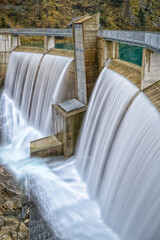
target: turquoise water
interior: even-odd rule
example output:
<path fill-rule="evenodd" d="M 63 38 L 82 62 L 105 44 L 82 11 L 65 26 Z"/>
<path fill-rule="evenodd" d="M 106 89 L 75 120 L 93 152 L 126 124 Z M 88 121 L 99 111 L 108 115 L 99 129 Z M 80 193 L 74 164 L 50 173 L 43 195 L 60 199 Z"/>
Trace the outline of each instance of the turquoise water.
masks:
<path fill-rule="evenodd" d="M 130 62 L 136 64 L 140 66 L 142 66 L 142 52 L 143 48 L 141 47 L 134 46 L 125 44 L 119 43 L 119 58 L 122 60 Z M 55 46 L 55 48 L 62 49 L 72 50 L 74 49 L 73 44 L 74 43 L 56 43 Z"/>
<path fill-rule="evenodd" d="M 73 50 L 73 43 L 55 43 L 55 48 L 61 49 L 72 50 Z"/>
<path fill-rule="evenodd" d="M 136 64 L 140 66 L 142 66 L 142 52 L 143 48 L 141 47 L 134 46 L 125 44 L 119 43 L 119 57 L 122 61 L 123 60 Z"/>

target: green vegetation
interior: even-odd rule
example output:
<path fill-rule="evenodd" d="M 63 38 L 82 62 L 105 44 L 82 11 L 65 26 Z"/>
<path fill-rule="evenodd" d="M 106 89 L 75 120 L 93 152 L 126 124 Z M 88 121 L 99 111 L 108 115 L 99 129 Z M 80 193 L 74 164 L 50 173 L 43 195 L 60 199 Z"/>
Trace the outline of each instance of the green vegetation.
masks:
<path fill-rule="evenodd" d="M 60 0 L 1 0 L 0 9 L 0 17 L 4 17 L 0 21 L 0 27 L 6 27 L 8 21 L 11 22 L 11 27 L 24 27 L 55 28 L 66 27 L 73 17 L 81 16 L 87 14 L 94 14 L 100 11 L 100 22 L 103 28 L 112 29 L 137 30 L 141 30 L 160 31 L 160 0 L 68 0 L 64 1 Z"/>
<path fill-rule="evenodd" d="M 21 45 L 24 46 L 32 46 L 37 47 L 35 46 L 39 47 L 43 47 L 44 45 L 44 36 L 20 36 Z"/>
<path fill-rule="evenodd" d="M 6 28 L 7 26 L 7 24 L 5 18 L 2 16 L 0 16 L 0 28 Z"/>

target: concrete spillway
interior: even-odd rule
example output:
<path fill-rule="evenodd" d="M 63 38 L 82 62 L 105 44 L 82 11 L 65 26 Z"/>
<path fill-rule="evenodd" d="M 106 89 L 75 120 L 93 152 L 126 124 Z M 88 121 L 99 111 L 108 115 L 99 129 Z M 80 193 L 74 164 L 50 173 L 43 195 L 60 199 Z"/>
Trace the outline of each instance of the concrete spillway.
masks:
<path fill-rule="evenodd" d="M 101 74 L 95 87 L 88 109 L 77 150 L 75 157 L 65 162 L 61 162 L 51 165 L 50 168 L 39 160 L 23 159 L 27 156 L 8 147 L 0 148 L 1 160 L 19 177 L 25 177 L 29 172 L 31 193 L 38 203 L 41 213 L 58 239 L 83 240 L 81 239 L 98 240 L 140 240 L 144 239 L 153 240 L 159 240 L 160 236 L 160 220 L 159 216 L 160 198 L 160 189 L 159 185 L 160 177 L 159 173 L 160 165 L 160 117 L 159 113 L 156 109 L 142 93 L 136 96 L 138 89 L 124 78 L 109 69 L 104 69 Z M 32 105 L 36 102 L 36 107 L 31 108 L 28 122 L 35 118 L 35 123 L 41 128 L 43 119 L 36 118 L 37 111 L 40 107 L 39 117 L 45 113 L 47 105 L 44 100 L 38 104 L 34 98 L 37 99 L 35 94 L 39 91 L 42 97 L 44 80 L 39 83 L 40 76 L 44 79 L 43 76 L 49 63 L 55 64 L 54 59 L 50 59 L 50 62 L 47 58 L 42 61 L 32 96 Z M 8 93 L 16 99 L 15 105 L 21 109 L 22 100 L 18 97 L 16 86 L 26 85 L 19 82 L 19 76 L 26 76 L 20 71 L 24 68 L 26 72 L 28 67 L 21 67 L 19 71 L 15 71 L 15 77 L 16 81 L 10 89 L 6 86 Z M 46 81 L 46 91 L 49 92 L 50 88 L 47 88 L 50 80 Z M 20 118 L 16 118 L 16 126 L 19 126 Z M 26 58 L 29 66 L 31 55 Z M 63 68 L 63 71 L 70 60 L 68 60 Z M 2 123 L 4 127 L 7 123 L 7 121 Z M 7 76 L 6 85 L 10 78 Z M 22 145 L 19 142 L 19 149 Z M 56 82 L 55 90 L 58 85 Z M 32 72 L 33 77 L 36 74 Z"/>
<path fill-rule="evenodd" d="M 48 135 L 53 133 L 53 127 L 51 109 L 51 104 L 65 100 L 66 92 L 66 80 L 65 75 L 72 58 L 63 57 L 50 55 L 45 55 L 39 54 L 16 52 L 12 52 L 9 62 L 6 76 L 5 85 L 5 91 L 8 97 L 13 100 L 16 108 L 21 112 L 22 116 L 26 122 L 30 125 L 34 127 L 38 130 L 44 135 Z"/>

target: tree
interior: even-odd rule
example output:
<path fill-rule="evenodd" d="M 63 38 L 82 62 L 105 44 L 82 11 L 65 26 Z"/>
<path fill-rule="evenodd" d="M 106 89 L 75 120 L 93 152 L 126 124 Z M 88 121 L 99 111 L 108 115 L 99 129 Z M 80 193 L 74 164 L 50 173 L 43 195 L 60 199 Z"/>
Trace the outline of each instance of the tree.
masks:
<path fill-rule="evenodd" d="M 141 7 L 138 14 L 139 24 L 137 27 L 139 27 L 143 29 L 145 27 L 146 21 L 145 14 L 142 8 Z"/>
<path fill-rule="evenodd" d="M 7 27 L 7 24 L 5 18 L 2 16 L 1 15 L 0 22 L 0 27 L 3 28 Z"/>

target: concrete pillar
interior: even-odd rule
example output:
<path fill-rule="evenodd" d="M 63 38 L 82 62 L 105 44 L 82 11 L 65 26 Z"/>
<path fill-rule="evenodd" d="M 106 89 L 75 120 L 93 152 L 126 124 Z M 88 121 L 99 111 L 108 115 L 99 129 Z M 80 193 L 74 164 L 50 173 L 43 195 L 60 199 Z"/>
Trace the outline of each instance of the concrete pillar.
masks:
<path fill-rule="evenodd" d="M 106 60 L 110 58 L 113 59 L 119 59 L 119 47 L 117 42 L 107 41 L 105 41 L 105 61 L 108 61 Z"/>
<path fill-rule="evenodd" d="M 0 34 L 0 77 L 3 76 L 5 76 L 7 67 L 7 62 L 8 64 L 11 48 L 11 35 L 9 34 Z"/>
<path fill-rule="evenodd" d="M 52 105 L 53 118 L 54 126 L 54 131 L 58 140 L 63 144 L 63 152 L 64 156 L 68 158 L 69 157 L 74 154 L 77 141 L 79 135 L 82 122 L 86 109 L 85 105 L 80 102 L 76 99 L 74 99 L 58 104 L 56 104 Z"/>
<path fill-rule="evenodd" d="M 44 36 L 44 53 L 47 53 L 50 49 L 55 47 L 55 40 L 54 36 Z"/>
<path fill-rule="evenodd" d="M 99 24 L 99 14 L 97 14 L 93 16 L 85 16 L 81 18 L 73 23 L 73 32 L 74 38 L 75 54 L 76 66 L 77 84 L 78 98 L 82 103 L 87 104 L 89 100 L 91 93 L 97 79 L 98 75 L 98 61 L 97 40 Z"/>
<path fill-rule="evenodd" d="M 100 73 L 104 67 L 105 61 L 105 40 L 104 39 L 99 37 L 98 40 L 98 46 L 97 44 L 98 52 L 98 56 L 99 70 L 99 75 Z"/>
<path fill-rule="evenodd" d="M 141 84 L 141 90 L 142 90 L 151 85 L 160 80 L 160 54 L 147 49 L 143 49 L 142 64 Z"/>
<path fill-rule="evenodd" d="M 12 51 L 17 47 L 21 45 L 20 42 L 20 36 L 18 35 L 12 35 L 11 38 L 11 51 Z"/>

